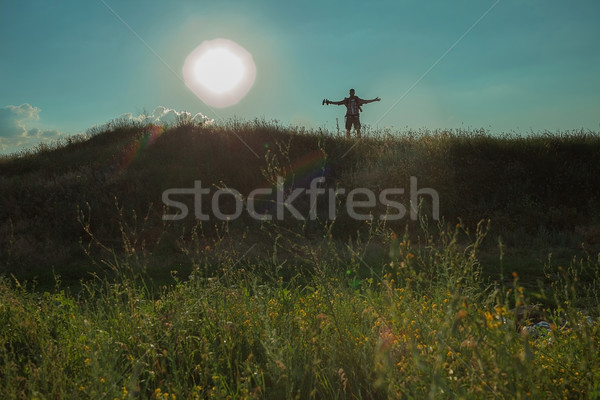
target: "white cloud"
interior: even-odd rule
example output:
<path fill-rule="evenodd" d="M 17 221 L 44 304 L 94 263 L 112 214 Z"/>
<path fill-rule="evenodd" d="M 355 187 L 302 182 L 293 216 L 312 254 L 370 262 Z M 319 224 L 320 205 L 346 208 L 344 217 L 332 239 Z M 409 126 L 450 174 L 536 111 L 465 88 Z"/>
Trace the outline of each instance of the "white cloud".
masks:
<path fill-rule="evenodd" d="M 27 147 L 31 147 L 43 142 L 54 140 L 59 138 L 63 135 L 55 130 L 44 130 L 37 128 L 28 128 L 29 123 L 39 120 L 40 109 L 26 103 L 18 106 L 10 105 L 0 108 L 0 151 L 4 152 L 15 151 Z"/>
<path fill-rule="evenodd" d="M 41 143 L 56 140 L 64 137 L 63 133 L 56 130 L 42 129 L 29 126 L 39 120 L 40 109 L 26 103 L 18 106 L 10 105 L 0 108 L 0 153 L 12 153 L 27 148 L 32 148 Z M 214 121 L 200 113 L 194 115 L 186 111 L 179 111 L 161 106 L 155 108 L 151 114 L 143 114 L 135 116 L 131 113 L 123 114 L 114 121 L 129 121 L 147 124 L 174 126 L 183 122 L 189 122 L 197 124 L 210 124 Z M 97 128 L 97 126 L 89 129 Z"/>
<path fill-rule="evenodd" d="M 142 114 L 135 116 L 130 113 L 123 114 L 117 119 L 124 119 L 142 123 L 145 124 L 150 124 L 174 126 L 181 122 L 190 122 L 200 124 L 209 124 L 214 122 L 206 116 L 200 113 L 193 115 L 189 112 L 185 111 L 179 111 L 161 106 L 157 106 L 151 114 Z"/>
<path fill-rule="evenodd" d="M 39 109 L 28 104 L 23 104 L 19 106 L 9 105 L 0 109 L 0 137 L 14 137 L 25 136 L 27 132 L 25 125 L 25 122 L 29 120 L 39 120 Z"/>

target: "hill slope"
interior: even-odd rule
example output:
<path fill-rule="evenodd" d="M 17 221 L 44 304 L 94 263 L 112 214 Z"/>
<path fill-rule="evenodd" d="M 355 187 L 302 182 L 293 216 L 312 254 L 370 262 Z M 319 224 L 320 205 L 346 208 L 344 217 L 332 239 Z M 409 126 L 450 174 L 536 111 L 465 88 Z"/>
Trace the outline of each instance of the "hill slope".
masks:
<path fill-rule="evenodd" d="M 209 198 L 220 188 L 235 188 L 245 200 L 254 189 L 270 189 L 276 194 L 278 177 L 284 184 L 286 196 L 296 188 L 309 189 L 311 180 L 321 176 L 325 178 L 322 186 L 347 190 L 336 202 L 337 217 L 329 232 L 342 241 L 364 228 L 364 222 L 351 218 L 342 205 L 351 189 L 366 188 L 377 194 L 387 188 L 403 188 L 406 192 L 397 198 L 408 210 L 404 217 L 387 225 L 398 232 L 418 223 L 409 217 L 411 177 L 416 177 L 419 188 L 432 188 L 439 194 L 439 214 L 452 224 L 459 218 L 472 227 L 482 218 L 491 218 L 494 233 L 503 235 L 509 243 L 518 244 L 543 234 L 546 240 L 595 243 L 600 227 L 600 136 L 593 133 L 494 137 L 478 132 L 460 132 L 408 133 L 396 136 L 380 135 L 352 143 L 323 132 L 307 132 L 257 121 L 253 123 L 233 123 L 225 127 L 184 125 L 170 128 L 135 125 L 116 125 L 58 146 L 0 160 L 0 273 L 12 273 L 19 277 L 47 276 L 53 268 L 75 280 L 91 268 L 83 250 L 93 244 L 125 252 L 133 234 L 137 245 L 156 254 L 182 253 L 177 243 L 182 233 L 194 229 L 198 222 L 191 211 L 187 218 L 166 223 L 161 216 L 175 210 L 164 208 L 163 191 L 175 188 L 193 188 L 196 180 L 211 191 L 198 210 L 211 217 L 203 225 L 204 235 L 217 234 L 222 222 L 215 218 Z M 284 220 L 275 222 L 287 229 L 296 230 L 307 238 L 320 235 L 329 223 L 331 201 L 322 197 L 317 204 L 316 221 L 296 221 L 286 208 Z M 244 211 L 226 226 L 239 232 L 257 231 L 262 224 Z M 222 194 L 218 210 L 225 214 L 235 214 L 237 204 L 232 196 Z M 432 219 L 435 200 L 425 194 L 421 212 Z M 310 204 L 304 196 L 293 203 L 305 218 L 310 216 Z M 274 194 L 258 208 L 276 216 Z M 386 214 L 386 207 L 377 200 L 374 207 L 366 208 L 376 216 Z M 180 196 L 176 199 L 195 211 L 194 196 Z"/>

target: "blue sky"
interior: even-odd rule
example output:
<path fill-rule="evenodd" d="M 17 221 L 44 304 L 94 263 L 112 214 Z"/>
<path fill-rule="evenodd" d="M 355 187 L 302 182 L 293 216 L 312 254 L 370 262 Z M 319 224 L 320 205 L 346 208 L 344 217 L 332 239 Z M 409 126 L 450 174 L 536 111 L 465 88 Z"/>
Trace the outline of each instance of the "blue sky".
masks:
<path fill-rule="evenodd" d="M 236 117 L 245 120 L 262 118 L 288 124 L 335 130 L 336 118 L 343 121 L 344 107 L 322 106 L 321 99 L 341 100 L 352 86 L 362 98 L 381 97 L 382 101 L 364 106 L 362 124 L 398 130 L 428 128 L 484 128 L 493 133 L 587 129 L 600 131 L 600 1 L 569 2 L 552 0 L 362 1 L 211 1 L 19 0 L 0 4 L 0 151 L 7 152 L 45 140 L 77 133 L 127 113 L 152 113 L 157 107 L 203 114 L 218 121 Z M 187 55 L 203 41 L 224 37 L 241 45 L 252 54 L 257 70 L 255 85 L 239 103 L 228 108 L 211 109 L 193 94 L 182 81 L 182 66 Z"/>

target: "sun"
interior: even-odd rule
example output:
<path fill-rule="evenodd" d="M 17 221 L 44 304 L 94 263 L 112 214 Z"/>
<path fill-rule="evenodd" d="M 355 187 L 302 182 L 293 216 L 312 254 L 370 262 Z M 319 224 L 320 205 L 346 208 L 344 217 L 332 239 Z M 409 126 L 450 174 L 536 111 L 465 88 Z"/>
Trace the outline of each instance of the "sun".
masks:
<path fill-rule="evenodd" d="M 217 48 L 206 52 L 197 59 L 194 66 L 194 74 L 197 82 L 203 86 L 217 94 L 221 94 L 233 90 L 243 79 L 246 71 L 242 60 L 235 54 L 226 48 Z"/>
<path fill-rule="evenodd" d="M 211 106 L 221 108 L 236 104 L 244 97 L 253 85 L 256 74 L 256 68 L 251 54 L 235 42 L 225 39 L 217 39 L 204 42 L 190 53 L 184 63 L 183 72 L 185 83 L 202 101 Z"/>

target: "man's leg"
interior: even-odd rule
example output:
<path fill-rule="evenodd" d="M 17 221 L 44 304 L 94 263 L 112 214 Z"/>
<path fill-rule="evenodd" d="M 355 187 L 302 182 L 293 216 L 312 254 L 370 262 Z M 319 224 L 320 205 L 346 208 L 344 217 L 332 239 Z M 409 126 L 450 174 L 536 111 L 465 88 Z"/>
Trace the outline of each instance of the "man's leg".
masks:
<path fill-rule="evenodd" d="M 345 119 L 346 137 L 347 141 L 348 140 L 351 138 L 350 133 L 352 126 L 352 117 L 350 116 L 346 116 Z"/>
<path fill-rule="evenodd" d="M 360 139 L 361 137 L 361 126 L 359 118 L 357 116 L 355 123 L 355 128 L 357 135 L 357 139 Z"/>

